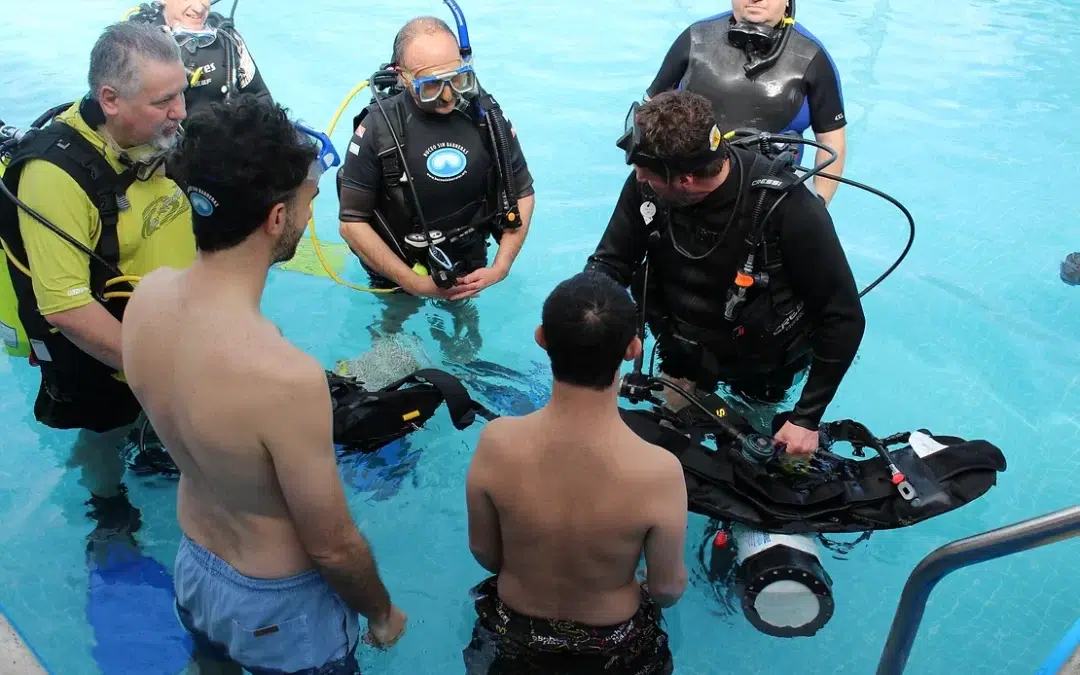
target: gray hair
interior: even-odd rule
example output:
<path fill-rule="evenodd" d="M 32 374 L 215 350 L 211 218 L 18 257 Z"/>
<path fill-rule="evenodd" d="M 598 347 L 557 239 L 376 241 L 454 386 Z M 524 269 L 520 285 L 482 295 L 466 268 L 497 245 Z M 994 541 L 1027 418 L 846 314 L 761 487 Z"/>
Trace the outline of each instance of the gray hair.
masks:
<path fill-rule="evenodd" d="M 422 35 L 435 35 L 443 31 L 456 39 L 458 37 L 445 21 L 433 16 L 421 16 L 411 20 L 402 27 L 397 34 L 394 41 L 392 59 L 393 63 L 399 67 L 403 65 L 404 52 L 411 42 Z"/>
<path fill-rule="evenodd" d="M 97 40 L 91 53 L 88 81 L 92 98 L 97 98 L 102 86 L 108 86 L 116 90 L 120 98 L 131 98 L 137 95 L 141 87 L 140 66 L 144 59 L 164 63 L 182 62 L 179 48 L 175 41 L 162 27 L 139 23 L 120 22 L 108 26 Z"/>

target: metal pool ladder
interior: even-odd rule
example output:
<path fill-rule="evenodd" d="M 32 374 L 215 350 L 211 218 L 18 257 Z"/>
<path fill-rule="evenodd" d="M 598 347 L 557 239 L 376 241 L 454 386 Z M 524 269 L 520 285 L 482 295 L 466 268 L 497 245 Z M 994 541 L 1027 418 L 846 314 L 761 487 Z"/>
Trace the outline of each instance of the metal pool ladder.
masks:
<path fill-rule="evenodd" d="M 1075 506 L 946 544 L 927 555 L 915 568 L 907 580 L 897 607 L 889 634 L 875 675 L 902 675 L 907 664 L 915 638 L 922 620 L 930 593 L 944 577 L 959 569 L 1072 538 L 1080 535 L 1080 506 Z"/>

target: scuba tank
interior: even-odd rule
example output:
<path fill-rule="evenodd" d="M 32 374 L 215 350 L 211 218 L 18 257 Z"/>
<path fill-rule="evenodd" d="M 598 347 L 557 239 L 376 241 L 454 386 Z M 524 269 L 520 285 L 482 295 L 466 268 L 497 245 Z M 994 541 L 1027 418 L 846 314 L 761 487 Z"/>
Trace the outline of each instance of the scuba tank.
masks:
<path fill-rule="evenodd" d="M 2 343 L 4 353 L 10 356 L 26 358 L 30 355 L 30 345 L 18 313 L 18 302 L 11 278 L 6 250 L 0 247 L 0 343 Z M 21 131 L 0 121 L 0 180 L 2 180 L 7 162 L 7 149 L 17 144 L 23 135 Z"/>
<path fill-rule="evenodd" d="M 815 540 L 807 535 L 789 535 L 763 532 L 734 522 L 727 531 L 721 530 L 714 538 L 712 556 L 714 569 L 717 564 L 735 566 L 735 586 L 745 618 L 761 632 L 776 637 L 811 637 L 829 622 L 834 612 L 834 602 L 831 590 L 832 580 L 822 566 Z"/>

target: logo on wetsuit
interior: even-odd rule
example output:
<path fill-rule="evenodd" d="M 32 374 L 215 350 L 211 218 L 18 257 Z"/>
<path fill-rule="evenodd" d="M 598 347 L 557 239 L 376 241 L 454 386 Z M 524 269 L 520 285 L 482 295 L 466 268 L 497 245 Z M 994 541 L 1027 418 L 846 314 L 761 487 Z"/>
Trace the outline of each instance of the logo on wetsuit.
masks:
<path fill-rule="evenodd" d="M 468 151 L 462 146 L 454 143 L 440 143 L 430 147 L 425 151 L 426 165 L 429 177 L 433 180 L 441 182 L 450 182 L 458 179 L 466 174 L 467 160 Z"/>

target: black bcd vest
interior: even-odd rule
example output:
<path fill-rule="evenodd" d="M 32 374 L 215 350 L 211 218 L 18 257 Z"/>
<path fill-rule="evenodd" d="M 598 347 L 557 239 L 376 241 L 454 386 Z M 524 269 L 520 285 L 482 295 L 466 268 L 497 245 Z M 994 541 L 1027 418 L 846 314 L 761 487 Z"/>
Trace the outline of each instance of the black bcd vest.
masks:
<path fill-rule="evenodd" d="M 649 290 L 644 311 L 651 324 L 660 326 L 687 341 L 712 346 L 727 345 L 723 353 L 715 355 L 722 365 L 735 363 L 748 370 L 769 369 L 792 361 L 807 350 L 811 327 L 804 306 L 792 287 L 785 271 L 780 251 L 780 229 L 775 214 L 766 224 L 760 240 L 755 248 L 755 271 L 766 274 L 769 282 L 751 287 L 728 330 L 706 329 L 686 324 L 660 303 L 658 285 L 662 283 L 663 271 L 654 267 L 649 274 Z M 770 160 L 755 153 L 751 165 L 745 168 L 742 203 L 735 217 L 738 224 L 740 254 L 737 258 L 740 269 L 750 249 L 742 236 L 752 228 L 752 209 L 759 197 L 761 188 L 750 187 L 754 181 L 767 176 Z M 665 229 L 672 226 L 670 207 L 660 205 L 655 218 L 647 226 L 650 230 L 648 258 L 657 259 L 659 246 L 670 246 Z M 722 299 L 734 282 L 736 269 L 719 270 L 715 291 Z M 632 294 L 641 307 L 643 275 L 639 271 L 632 285 Z M 762 214 L 767 214 L 782 192 L 769 190 L 766 195 Z M 795 177 L 790 171 L 781 171 L 778 177 L 789 184 Z"/>
<path fill-rule="evenodd" d="M 118 268 L 120 254 L 117 228 L 120 210 L 127 207 L 126 189 L 135 181 L 135 173 L 128 171 L 118 174 L 101 153 L 77 130 L 62 122 L 55 121 L 42 128 L 29 130 L 12 155 L 2 179 L 12 195 L 17 196 L 22 171 L 29 160 L 41 160 L 56 165 L 78 183 L 99 211 L 101 224 L 100 235 L 94 251 L 107 265 L 90 255 L 90 292 L 117 320 L 121 320 L 127 303 L 127 298 L 104 299 L 106 291 L 132 291 L 132 285 L 125 283 L 106 288 L 106 281 L 122 274 Z M 0 235 L 11 255 L 7 259 L 8 269 L 18 303 L 18 314 L 36 357 L 32 358 L 47 376 L 55 374 L 63 382 L 92 382 L 112 375 L 115 371 L 78 348 L 49 323 L 39 312 L 31 278 L 16 267 L 11 257 L 29 269 L 29 263 L 19 226 L 19 207 L 8 198 L 0 196 Z"/>

